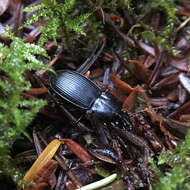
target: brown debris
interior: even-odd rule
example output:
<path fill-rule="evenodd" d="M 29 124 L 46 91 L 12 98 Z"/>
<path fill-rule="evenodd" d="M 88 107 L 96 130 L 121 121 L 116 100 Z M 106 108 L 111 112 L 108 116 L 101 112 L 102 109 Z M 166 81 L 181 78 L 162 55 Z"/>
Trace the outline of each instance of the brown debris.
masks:
<path fill-rule="evenodd" d="M 136 99 L 138 95 L 139 91 L 139 90 L 138 86 L 137 88 L 135 88 L 125 100 L 123 103 L 122 108 L 123 111 L 133 112 L 132 111 L 135 105 Z"/>
<path fill-rule="evenodd" d="M 105 9 L 88 0 L 89 4 L 98 20 L 102 25 L 98 31 L 99 43 L 91 42 L 91 31 L 85 26 L 86 35 L 72 41 L 71 47 L 67 47 L 59 38 L 57 44 L 50 40 L 44 45 L 50 57 L 50 61 L 43 60 L 45 64 L 54 70 L 65 69 L 74 70 L 84 75 L 95 82 L 102 91 L 108 91 L 121 103 L 123 113 L 128 112 L 133 126 L 129 129 L 124 129 L 115 123 L 106 124 L 96 118 L 86 118 L 86 110 L 81 110 L 59 98 L 49 90 L 48 77 L 49 72 L 42 70 L 36 72 L 26 71 L 24 75 L 27 80 L 31 81 L 32 87 L 21 95 L 27 99 L 35 99 L 42 98 L 47 101 L 48 105 L 42 108 L 35 121 L 28 128 L 29 133 L 33 135 L 33 141 L 30 145 L 29 155 L 21 154 L 17 154 L 24 160 L 21 167 L 25 168 L 24 161 L 34 161 L 51 139 L 63 139 L 64 145 L 59 149 L 54 157 L 56 161 L 52 160 L 37 173 L 34 186 L 26 188 L 26 190 L 63 189 L 73 190 L 82 186 L 89 182 L 93 182 L 100 178 L 95 173 L 95 167 L 100 167 L 111 171 L 120 171 L 122 182 L 127 189 L 135 190 L 139 180 L 145 189 L 155 177 L 147 158 L 155 156 L 161 151 L 175 148 L 180 140 L 184 138 L 189 128 L 186 123 L 190 121 L 190 58 L 189 54 L 190 46 L 190 33 L 182 23 L 172 36 L 175 49 L 180 51 L 175 56 L 170 52 L 154 42 L 143 39 L 139 36 L 135 37 L 130 33 L 136 26 L 136 19 L 127 11 L 123 11 L 121 15 L 117 13 L 106 13 Z M 19 0 L 12 1 L 2 0 L 0 4 L 0 15 L 5 21 L 0 24 L 0 35 L 5 31 L 5 25 L 9 25 L 15 34 L 27 43 L 36 43 L 40 35 L 40 29 L 45 24 L 44 20 L 20 30 L 19 28 L 31 13 L 23 14 L 23 7 L 39 4 L 40 0 L 26 2 Z M 162 22 L 162 13 L 152 10 L 148 25 L 139 24 L 142 29 L 150 29 L 156 31 L 160 29 Z M 190 17 L 190 4 L 181 0 L 177 12 L 177 17 Z M 127 56 L 130 48 L 138 52 L 136 57 Z M 10 40 L 1 37 L 1 41 L 8 45 Z M 1 72 L 1 79 L 5 80 L 6 76 Z M 57 167 L 59 171 L 54 174 Z"/>
<path fill-rule="evenodd" d="M 122 90 L 124 92 L 128 94 L 132 92 L 133 90 L 133 88 L 129 85 L 123 81 L 118 78 L 120 77 L 117 77 L 115 73 L 111 73 L 110 76 L 110 78 L 114 84 L 115 87 Z"/>
<path fill-rule="evenodd" d="M 136 71 L 138 74 L 138 78 L 139 78 L 145 83 L 147 83 L 150 75 L 151 73 L 151 71 L 150 70 L 146 68 L 144 64 L 137 60 L 128 60 L 129 63 L 133 63 L 136 67 Z"/>

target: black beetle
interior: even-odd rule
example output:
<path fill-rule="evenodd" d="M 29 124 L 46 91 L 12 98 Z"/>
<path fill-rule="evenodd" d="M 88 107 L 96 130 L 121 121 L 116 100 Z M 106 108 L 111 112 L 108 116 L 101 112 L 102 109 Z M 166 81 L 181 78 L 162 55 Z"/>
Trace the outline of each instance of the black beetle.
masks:
<path fill-rule="evenodd" d="M 81 109 L 86 111 L 90 119 L 90 114 L 94 113 L 93 114 L 106 125 L 116 125 L 123 129 L 130 130 L 132 126 L 128 114 L 121 111 L 121 103 L 113 96 L 107 91 L 103 91 L 92 81 L 81 74 L 73 71 L 65 70 L 56 71 L 56 75 L 51 75 L 49 79 L 50 86 L 53 91 L 60 97 Z"/>

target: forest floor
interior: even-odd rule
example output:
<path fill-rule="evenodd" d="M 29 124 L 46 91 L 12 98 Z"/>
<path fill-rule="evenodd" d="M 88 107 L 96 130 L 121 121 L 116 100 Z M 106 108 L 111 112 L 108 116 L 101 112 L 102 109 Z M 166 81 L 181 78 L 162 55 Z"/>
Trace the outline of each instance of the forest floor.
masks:
<path fill-rule="evenodd" d="M 18 0 L 1 0 L 0 5 L 0 182 L 1 190 L 12 189 L 39 190 L 46 189 L 65 190 L 85 189 L 118 190 L 167 190 L 190 189 L 190 134 L 188 130 L 190 124 L 190 2 L 183 0 L 117 0 L 106 1 L 96 0 L 40 0 L 30 1 Z M 55 74 L 59 69 L 63 75 L 70 72 L 77 79 L 67 78 L 68 82 L 64 84 L 64 79 Z M 93 103 L 81 106 L 88 99 L 93 98 Z M 108 180 L 110 175 L 111 181 L 100 184 L 102 179 Z M 106 99 L 100 100 L 100 94 L 106 94 Z M 63 83 L 61 87 L 53 80 L 59 80 Z M 98 107 L 94 107 L 96 100 L 100 101 Z M 68 96 L 59 92 L 68 91 Z M 77 85 L 74 90 L 71 85 Z M 85 186 L 90 183 L 90 187 Z"/>

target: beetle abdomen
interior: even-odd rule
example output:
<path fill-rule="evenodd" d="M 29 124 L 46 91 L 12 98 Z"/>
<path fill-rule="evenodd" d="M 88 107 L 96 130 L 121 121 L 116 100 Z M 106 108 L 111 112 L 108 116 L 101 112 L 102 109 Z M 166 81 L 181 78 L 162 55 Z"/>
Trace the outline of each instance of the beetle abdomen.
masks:
<path fill-rule="evenodd" d="M 82 75 L 76 72 L 65 70 L 61 70 L 56 72 L 56 75 L 52 75 L 50 78 L 50 85 L 54 92 L 60 96 L 64 99 L 81 108 L 86 109 L 90 109 L 95 100 L 98 98 L 101 93 L 101 91 L 98 86 L 96 86 L 93 82 Z"/>

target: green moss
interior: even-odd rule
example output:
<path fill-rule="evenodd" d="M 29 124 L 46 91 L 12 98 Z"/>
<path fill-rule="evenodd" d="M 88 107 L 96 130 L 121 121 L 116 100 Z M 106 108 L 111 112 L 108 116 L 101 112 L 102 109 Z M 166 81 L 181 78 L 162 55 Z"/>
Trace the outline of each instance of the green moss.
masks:
<path fill-rule="evenodd" d="M 148 40 L 155 43 L 156 44 L 160 45 L 162 47 L 167 51 L 170 52 L 174 55 L 175 55 L 179 52 L 175 49 L 175 47 L 171 45 L 174 43 L 170 42 L 170 40 L 165 37 L 160 35 L 156 35 L 154 32 L 150 31 L 147 31 L 142 33 L 142 37 L 143 39 Z"/>
<path fill-rule="evenodd" d="M 124 7 L 124 8 L 130 11 L 132 11 L 131 5 L 131 1 L 133 0 L 121 0 L 119 1 L 122 7 L 123 5 Z"/>
<path fill-rule="evenodd" d="M 133 1 L 131 1 L 131 5 L 132 9 L 131 13 L 135 18 L 136 20 L 140 25 L 142 27 L 138 34 L 134 33 L 133 34 L 135 38 L 139 37 L 152 42 L 161 46 L 166 50 L 171 53 L 176 54 L 177 53 L 173 46 L 173 38 L 172 40 L 173 35 L 175 22 L 177 21 L 176 10 L 177 10 L 176 6 L 177 6 L 174 0 L 145 0 L 140 2 L 133 5 Z M 152 11 L 159 11 L 163 13 L 161 16 L 161 20 L 165 20 L 166 21 L 164 25 L 160 29 L 156 29 L 156 30 L 152 27 L 148 25 L 149 21 L 147 22 L 148 15 L 150 15 Z M 141 31 L 143 27 L 144 31 Z"/>
<path fill-rule="evenodd" d="M 61 38 L 65 43 L 69 39 L 71 40 L 79 37 L 79 35 L 85 35 L 85 33 L 83 30 L 82 25 L 86 19 L 90 16 L 90 13 L 86 13 L 80 15 L 73 10 L 76 0 L 67 0 L 63 3 L 59 3 L 54 0 L 41 0 L 41 4 L 25 8 L 24 11 L 27 12 L 31 12 L 35 11 L 35 13 L 32 17 L 28 19 L 24 25 L 25 26 L 32 24 L 42 19 L 46 22 L 45 23 L 40 29 L 41 35 L 39 40 L 39 44 L 42 46 L 43 44 L 49 40 L 53 40 L 56 44 L 56 39 Z M 70 32 L 75 32 L 75 35 L 70 35 Z"/>
<path fill-rule="evenodd" d="M 4 35 L 12 40 L 10 46 L 6 46 L 0 43 L 0 70 L 1 74 L 0 79 L 0 174 L 2 173 L 12 177 L 13 180 L 19 184 L 21 184 L 21 179 L 22 175 L 16 168 L 12 159 L 10 155 L 10 149 L 12 145 L 15 140 L 21 137 L 21 134 L 26 134 L 25 129 L 29 124 L 32 120 L 41 107 L 47 103 L 42 100 L 28 100 L 21 96 L 22 92 L 30 89 L 30 83 L 25 79 L 23 75 L 24 71 L 29 70 L 48 69 L 43 63 L 36 58 L 36 55 L 41 55 L 47 57 L 46 51 L 42 48 L 38 46 L 33 44 L 25 43 L 19 38 L 15 37 L 7 27 L 6 33 Z"/>
<path fill-rule="evenodd" d="M 174 24 L 177 18 L 176 16 L 176 12 L 177 8 L 175 2 L 174 4 L 174 0 L 155 0 L 151 2 L 151 8 L 156 8 L 163 7 L 165 10 L 167 14 L 168 18 L 167 17 L 167 22 L 165 26 L 164 30 L 162 34 L 163 36 L 168 37 L 169 34 L 170 36 L 172 32 L 174 27 Z"/>
<path fill-rule="evenodd" d="M 168 165 L 171 169 L 158 175 L 159 178 L 157 182 L 155 182 L 154 186 L 153 186 L 155 190 L 186 190 L 190 189 L 190 172 L 189 174 L 190 168 L 190 131 L 188 131 L 187 135 L 184 141 L 173 151 L 162 151 L 158 159 L 158 165 L 162 165 L 163 164 Z M 156 172 L 159 169 L 155 169 Z"/>

